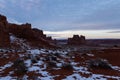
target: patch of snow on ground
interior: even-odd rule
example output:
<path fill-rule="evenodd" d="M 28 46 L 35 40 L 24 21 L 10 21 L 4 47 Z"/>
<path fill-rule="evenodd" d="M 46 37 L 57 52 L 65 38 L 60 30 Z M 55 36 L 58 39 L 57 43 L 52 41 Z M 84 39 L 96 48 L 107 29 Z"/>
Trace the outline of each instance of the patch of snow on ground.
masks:
<path fill-rule="evenodd" d="M 0 66 L 0 73 L 5 69 L 10 67 L 14 64 L 10 62 L 9 63 L 3 66 Z"/>
<path fill-rule="evenodd" d="M 44 62 L 42 61 L 39 61 L 33 65 L 39 65 L 39 66 L 44 64 Z"/>
<path fill-rule="evenodd" d="M 120 77 L 118 76 L 114 76 L 104 75 L 98 74 L 94 74 L 90 72 L 89 72 L 87 68 L 82 66 L 78 67 L 75 66 L 77 65 L 73 65 L 74 71 L 75 69 L 74 74 L 71 75 L 66 77 L 67 78 L 62 80 L 107 80 L 107 78 L 112 78 L 113 79 L 120 80 Z M 90 77 L 86 78 L 79 75 L 79 71 L 80 73 L 89 74 L 90 74 Z M 115 66 L 111 67 L 116 70 L 120 69 L 119 67 Z M 72 64 L 77 64 L 73 62 L 72 62 Z"/>
<path fill-rule="evenodd" d="M 51 75 L 46 71 L 43 70 L 46 68 L 41 68 L 37 66 L 33 66 L 31 67 L 27 70 L 32 71 L 38 71 L 36 72 L 40 74 L 44 77 L 40 77 L 40 80 L 53 80 L 53 76 L 49 76 Z"/>
<path fill-rule="evenodd" d="M 57 67 L 62 67 L 62 63 L 57 63 L 57 65 L 56 63 Z"/>
<path fill-rule="evenodd" d="M 12 43 L 16 43 L 16 44 L 21 46 L 22 49 L 30 49 L 30 46 L 25 42 L 26 40 L 19 38 L 18 38 L 15 36 L 11 34 L 10 35 L 10 42 Z"/>
<path fill-rule="evenodd" d="M 37 71 L 41 70 L 40 67 L 36 66 L 31 66 L 33 67 L 28 68 L 28 71 L 31 71 L 29 72 L 33 71 Z"/>
<path fill-rule="evenodd" d="M 116 76 L 111 76 L 105 75 L 95 74 L 91 74 L 93 75 L 89 78 L 93 79 L 97 80 L 95 79 L 103 80 L 107 80 L 107 78 L 111 78 L 116 80 L 120 80 L 120 77 Z"/>
<path fill-rule="evenodd" d="M 82 72 L 83 73 L 90 74 L 91 72 L 86 71 L 89 70 L 85 67 L 79 66 L 81 67 L 74 67 L 76 66 L 72 67 L 75 69 L 75 72 Z"/>
<path fill-rule="evenodd" d="M 32 50 L 28 50 L 27 49 L 28 53 L 36 55 L 36 54 L 40 54 L 45 52 L 43 50 L 35 49 L 30 49 Z"/>
<path fill-rule="evenodd" d="M 95 55 L 93 54 L 87 54 L 88 56 L 93 57 Z"/>
<path fill-rule="evenodd" d="M 79 74 L 76 73 L 68 76 L 64 79 L 62 80 L 107 80 L 107 78 L 111 78 L 116 80 L 120 80 L 120 77 L 110 76 L 101 75 L 97 74 L 92 74 L 92 76 L 88 77 L 89 78 L 83 77 Z"/>
<path fill-rule="evenodd" d="M 31 60 L 29 60 L 31 59 L 27 60 L 24 62 L 28 68 L 29 67 L 31 66 Z"/>
<path fill-rule="evenodd" d="M 120 67 L 116 66 L 110 66 L 115 70 L 116 70 L 120 72 Z"/>
<path fill-rule="evenodd" d="M 0 80 L 12 80 L 12 77 L 11 76 L 8 76 L 4 77 L 0 77 Z"/>
<path fill-rule="evenodd" d="M 27 51 L 31 54 L 40 54 L 40 50 L 38 49 L 32 49 Z"/>
<path fill-rule="evenodd" d="M 76 74 L 73 74 L 69 76 L 68 76 L 64 79 L 61 80 L 87 80 L 87 78 L 83 77 L 78 74 L 74 73 Z M 90 78 L 89 80 L 91 80 Z"/>

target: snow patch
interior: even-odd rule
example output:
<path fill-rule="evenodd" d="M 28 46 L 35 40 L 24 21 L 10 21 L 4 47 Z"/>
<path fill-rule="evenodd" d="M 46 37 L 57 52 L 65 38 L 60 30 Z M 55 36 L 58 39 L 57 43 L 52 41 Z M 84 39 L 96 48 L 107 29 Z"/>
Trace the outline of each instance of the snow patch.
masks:
<path fill-rule="evenodd" d="M 8 76 L 4 77 L 0 77 L 0 80 L 12 80 L 12 77 L 11 76 Z"/>
<path fill-rule="evenodd" d="M 0 67 L 0 74 L 1 72 L 1 71 L 5 70 L 5 69 L 10 67 L 14 64 L 10 62 L 9 63 L 5 65 Z"/>

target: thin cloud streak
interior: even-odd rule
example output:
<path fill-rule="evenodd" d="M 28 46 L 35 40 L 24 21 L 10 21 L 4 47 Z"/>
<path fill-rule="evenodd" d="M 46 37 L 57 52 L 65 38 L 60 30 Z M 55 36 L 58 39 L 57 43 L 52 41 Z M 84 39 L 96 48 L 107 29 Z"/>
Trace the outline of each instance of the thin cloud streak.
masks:
<path fill-rule="evenodd" d="M 107 33 L 119 33 L 120 35 L 120 31 L 112 31 L 110 32 Z"/>

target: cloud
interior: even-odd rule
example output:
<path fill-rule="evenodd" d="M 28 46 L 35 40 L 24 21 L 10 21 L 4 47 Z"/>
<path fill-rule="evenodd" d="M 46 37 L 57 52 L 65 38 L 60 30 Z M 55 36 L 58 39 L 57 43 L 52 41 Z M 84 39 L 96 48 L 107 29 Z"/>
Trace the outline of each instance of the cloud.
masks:
<path fill-rule="evenodd" d="M 120 31 L 109 31 L 111 32 L 107 32 L 110 33 L 120 33 Z"/>
<path fill-rule="evenodd" d="M 3 9 L 6 7 L 5 2 L 4 0 L 0 0 L 0 8 Z"/>
<path fill-rule="evenodd" d="M 99 30 L 97 29 L 101 30 L 114 29 L 112 30 L 116 29 L 120 29 L 119 25 L 120 27 L 120 23 L 118 22 L 76 22 L 62 21 L 48 21 L 50 22 L 44 21 L 42 21 L 38 22 L 40 21 L 36 22 L 33 23 L 35 27 L 45 30 L 53 31 L 57 31 L 72 30 Z"/>

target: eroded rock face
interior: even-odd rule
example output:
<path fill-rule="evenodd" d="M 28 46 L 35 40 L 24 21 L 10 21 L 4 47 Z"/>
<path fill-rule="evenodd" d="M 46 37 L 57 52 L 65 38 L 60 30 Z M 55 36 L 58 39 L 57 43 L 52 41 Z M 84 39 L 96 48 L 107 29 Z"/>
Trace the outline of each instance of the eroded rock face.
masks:
<path fill-rule="evenodd" d="M 17 37 L 20 38 L 26 39 L 28 41 L 32 44 L 36 46 L 50 46 L 48 47 L 52 46 L 49 44 L 52 42 L 52 38 L 51 37 L 47 37 L 44 33 L 43 35 L 43 31 L 35 28 L 32 29 L 32 28 L 31 24 L 28 23 L 19 25 L 17 24 L 9 23 L 7 22 L 7 18 L 5 16 L 1 15 L 0 16 L 0 47 L 8 47 L 10 44 L 10 38 L 9 34 L 12 34 Z"/>
<path fill-rule="evenodd" d="M 8 27 L 8 23 L 6 17 L 2 15 L 0 15 L 0 47 L 6 47 L 10 46 L 10 40 L 9 33 L 7 27 Z"/>
<path fill-rule="evenodd" d="M 82 45 L 86 43 L 85 36 L 80 35 L 82 36 L 77 35 L 73 35 L 73 37 L 72 38 L 68 38 L 68 45 Z"/>
<path fill-rule="evenodd" d="M 20 38 L 28 39 L 29 40 L 33 39 L 33 33 L 31 28 L 31 24 L 27 23 L 25 24 L 18 25 L 16 24 L 9 24 L 9 32 Z"/>

